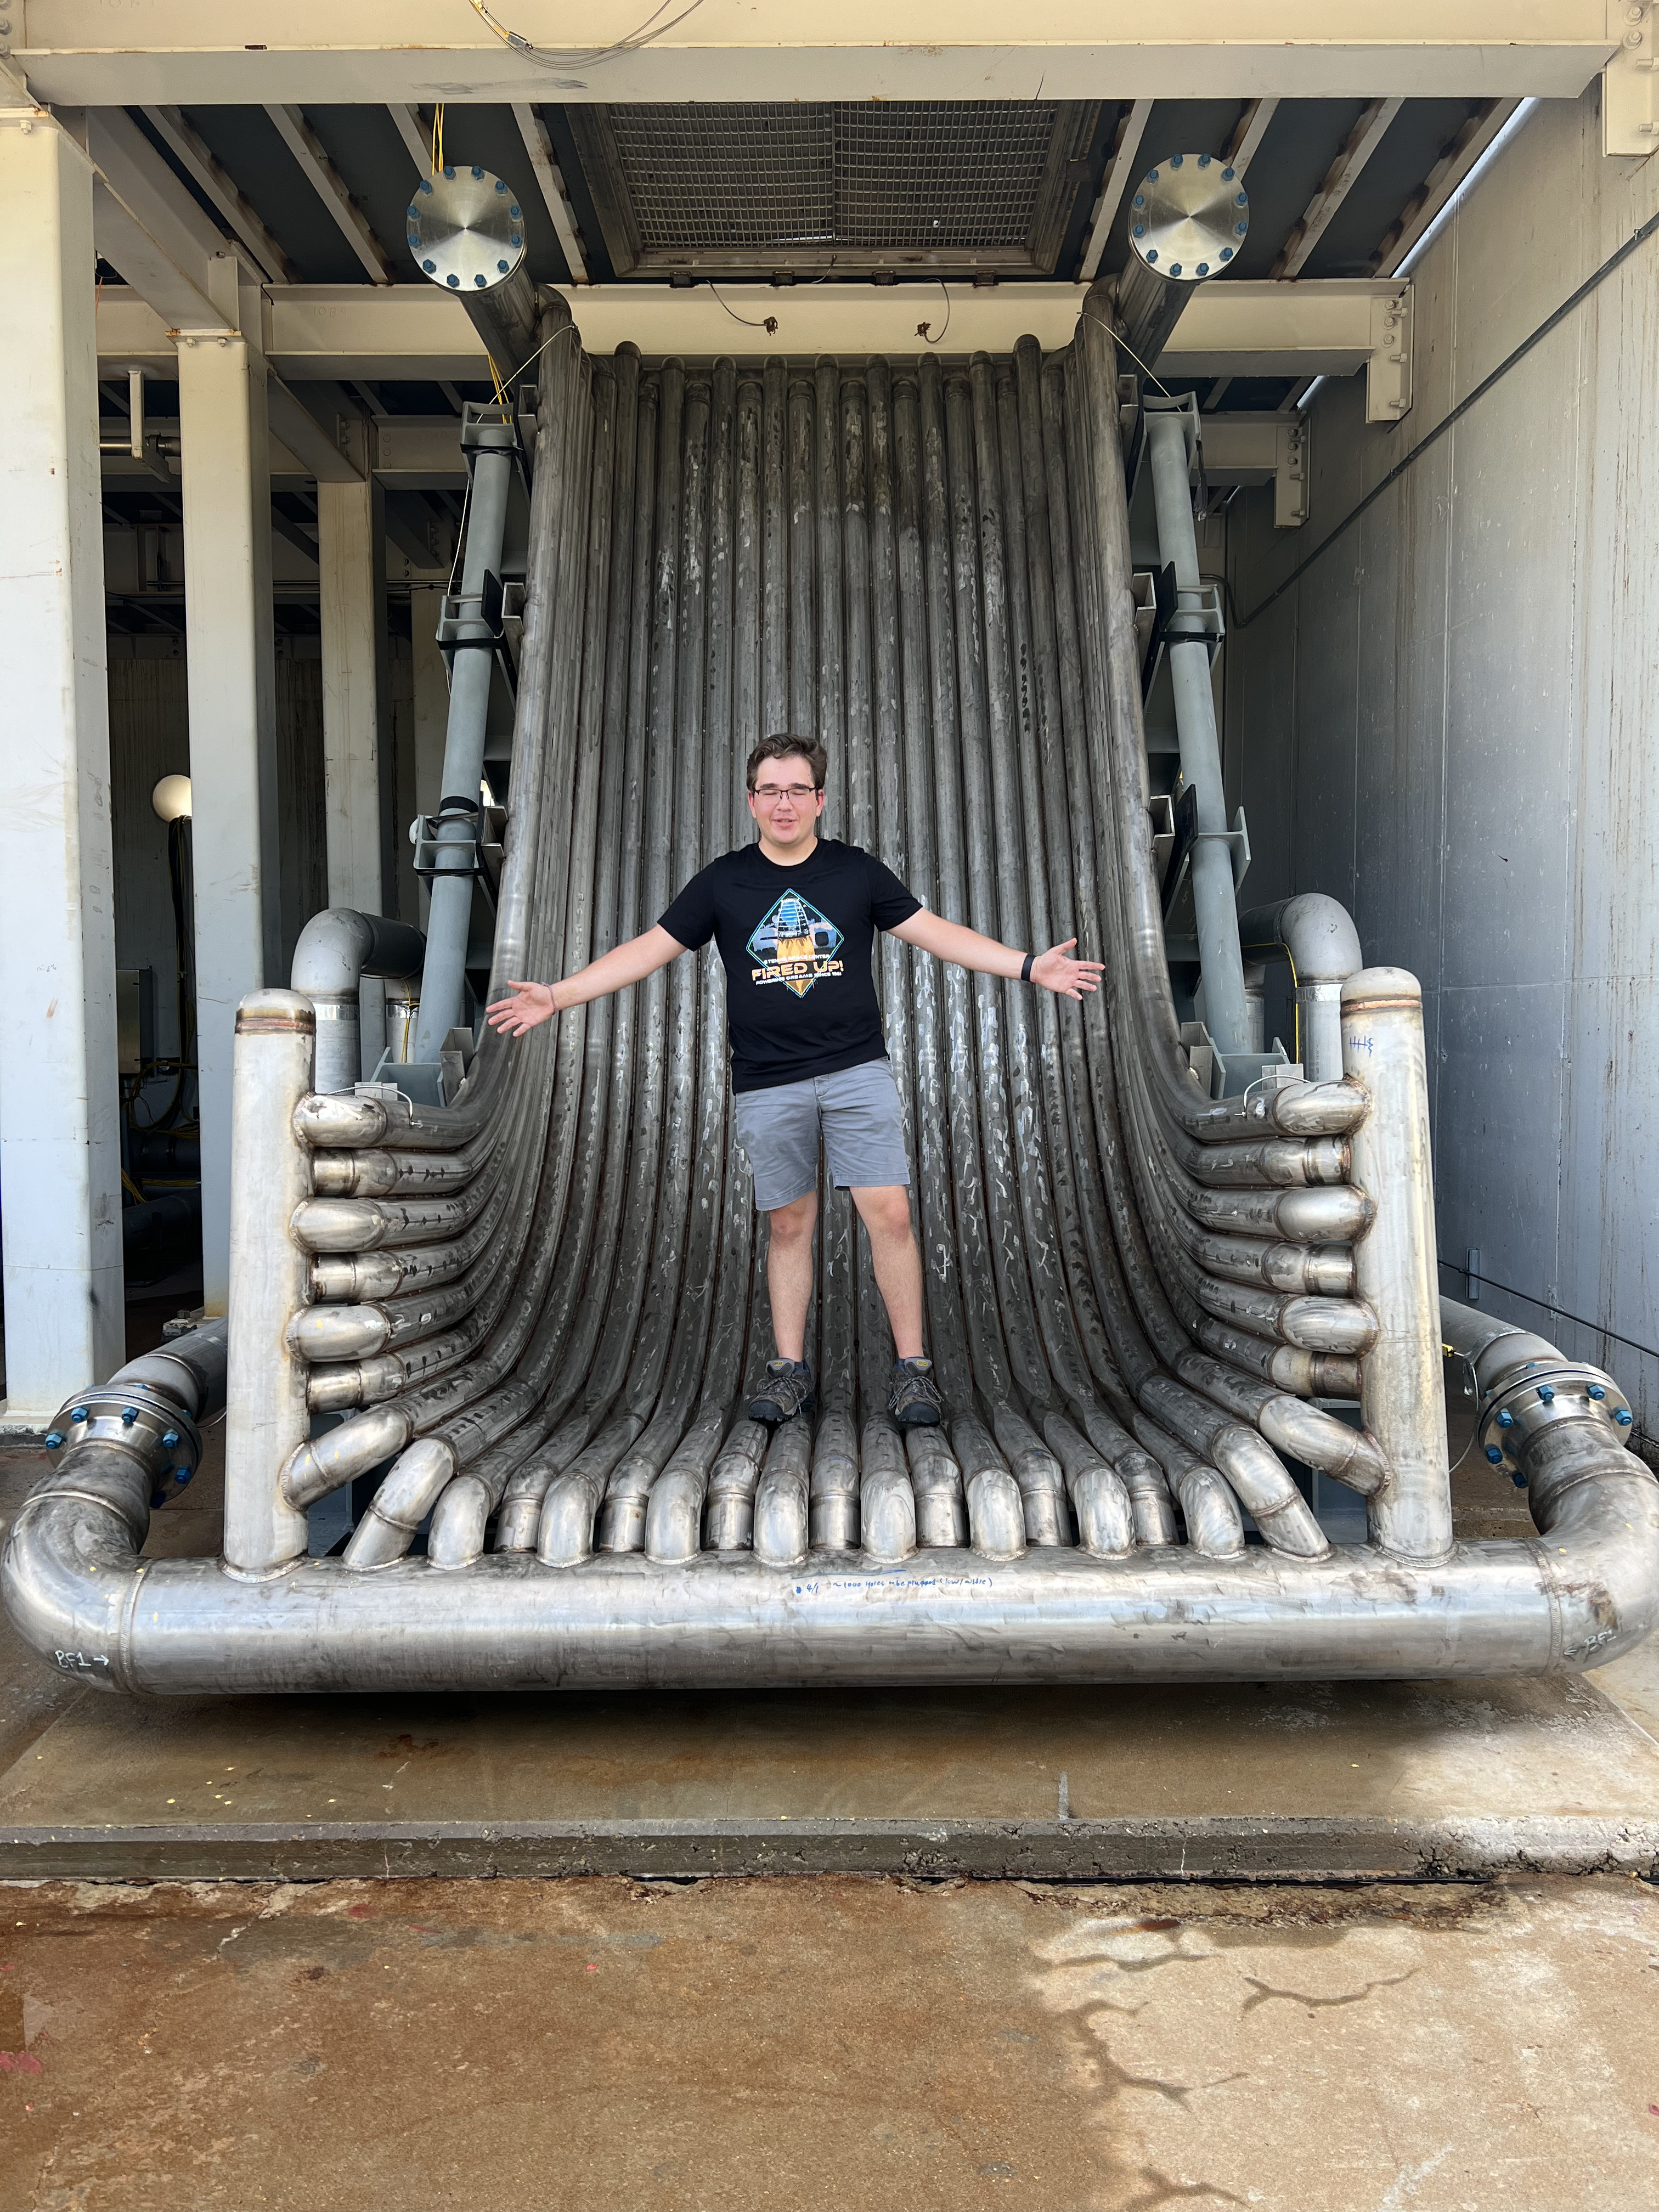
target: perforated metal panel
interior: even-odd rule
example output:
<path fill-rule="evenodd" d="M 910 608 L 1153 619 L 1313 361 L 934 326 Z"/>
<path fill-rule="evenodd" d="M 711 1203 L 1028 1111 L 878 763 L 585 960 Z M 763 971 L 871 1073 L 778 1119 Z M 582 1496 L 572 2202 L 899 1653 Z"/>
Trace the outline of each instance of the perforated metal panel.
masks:
<path fill-rule="evenodd" d="M 915 262 L 1030 269 L 1048 266 L 1079 179 L 1097 109 L 1089 103 L 988 102 L 633 104 L 569 111 L 618 274 L 635 265 L 854 266 Z"/>

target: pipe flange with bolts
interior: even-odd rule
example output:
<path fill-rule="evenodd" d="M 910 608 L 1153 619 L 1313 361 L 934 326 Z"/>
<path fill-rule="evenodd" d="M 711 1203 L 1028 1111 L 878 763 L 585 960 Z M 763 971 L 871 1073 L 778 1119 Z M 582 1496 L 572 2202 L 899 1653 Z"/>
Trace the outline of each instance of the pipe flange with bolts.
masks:
<path fill-rule="evenodd" d="M 1613 1379 L 1601 1370 L 1578 1363 L 1557 1364 L 1534 1363 L 1487 1400 L 1477 1419 L 1477 1443 L 1489 1463 L 1507 1471 L 1518 1487 L 1527 1485 L 1521 1462 L 1526 1447 L 1547 1428 L 1562 1423 L 1590 1421 L 1609 1431 L 1611 1442 L 1626 1444 L 1634 1419 L 1627 1399 Z"/>
<path fill-rule="evenodd" d="M 152 1480 L 151 1504 L 157 1506 L 191 1480 L 201 1462 L 200 1434 L 192 1420 L 163 1392 L 137 1383 L 95 1388 L 82 1393 L 64 1406 L 43 1440 L 49 1454 L 95 1442 L 113 1443 L 143 1458 Z"/>

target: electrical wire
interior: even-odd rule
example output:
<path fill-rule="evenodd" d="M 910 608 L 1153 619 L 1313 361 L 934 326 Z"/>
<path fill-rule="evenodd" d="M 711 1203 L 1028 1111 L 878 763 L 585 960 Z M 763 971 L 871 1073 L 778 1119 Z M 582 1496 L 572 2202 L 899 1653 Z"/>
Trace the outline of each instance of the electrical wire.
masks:
<path fill-rule="evenodd" d="M 1557 1318 L 1563 1319 L 1652 1358 L 1659 1358 L 1659 1349 L 1624 1335 L 1607 1325 L 1580 1316 L 1553 1303 L 1499 1281 L 1483 1272 L 1475 1273 L 1449 1260 L 1440 1258 L 1438 1266 L 1462 1277 L 1470 1286 L 1480 1285 L 1522 1300 Z"/>
<path fill-rule="evenodd" d="M 444 167 L 444 131 L 445 104 L 440 100 L 434 106 L 432 127 L 430 155 L 430 173 L 434 179 L 441 173 Z"/>
<path fill-rule="evenodd" d="M 717 301 L 732 319 L 746 327 L 761 329 L 769 335 L 775 334 L 779 327 L 779 319 L 774 314 L 760 319 L 742 317 L 721 298 L 716 287 L 711 283 L 708 288 Z"/>
<path fill-rule="evenodd" d="M 945 300 L 946 313 L 945 324 L 937 339 L 930 335 L 930 324 L 925 321 L 918 325 L 917 334 L 921 337 L 926 343 L 931 346 L 941 343 L 950 326 L 952 305 L 947 286 L 941 277 L 939 281 Z"/>
<path fill-rule="evenodd" d="M 1089 314 L 1084 310 L 1079 316 L 1079 320 L 1091 320 L 1107 330 L 1117 347 L 1127 354 L 1142 373 L 1164 397 L 1172 398 L 1176 397 L 1150 368 L 1146 365 L 1122 336 L 1103 317 Z"/>
<path fill-rule="evenodd" d="M 469 0 L 474 10 L 506 46 L 541 66 L 562 69 L 594 67 L 622 56 L 632 53 L 657 40 L 690 15 L 702 4 L 702 0 L 693 0 L 665 22 L 659 21 L 673 0 L 663 0 L 651 15 L 623 38 L 603 48 L 583 51 L 538 47 L 522 34 L 507 27 L 496 18 L 484 0 Z"/>

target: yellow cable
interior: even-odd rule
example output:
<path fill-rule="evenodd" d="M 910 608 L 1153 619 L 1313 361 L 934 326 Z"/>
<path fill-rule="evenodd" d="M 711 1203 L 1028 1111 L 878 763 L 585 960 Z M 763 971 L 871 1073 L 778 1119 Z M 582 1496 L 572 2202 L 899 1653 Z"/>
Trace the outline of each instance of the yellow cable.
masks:
<path fill-rule="evenodd" d="M 137 1203 L 145 1203 L 144 1195 L 125 1170 L 122 1169 L 120 1172 L 122 1184 Z"/>

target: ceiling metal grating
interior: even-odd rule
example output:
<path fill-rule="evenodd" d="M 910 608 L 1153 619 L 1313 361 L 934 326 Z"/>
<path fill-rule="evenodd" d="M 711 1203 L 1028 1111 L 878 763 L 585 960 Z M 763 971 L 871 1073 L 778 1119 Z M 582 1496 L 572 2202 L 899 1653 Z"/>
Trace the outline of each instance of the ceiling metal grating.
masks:
<path fill-rule="evenodd" d="M 656 266 L 850 266 L 916 262 L 1038 269 L 1052 260 L 1079 183 L 1097 111 L 1093 103 L 1006 101 L 969 102 L 628 104 L 569 111 L 617 269 Z"/>

